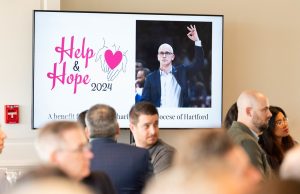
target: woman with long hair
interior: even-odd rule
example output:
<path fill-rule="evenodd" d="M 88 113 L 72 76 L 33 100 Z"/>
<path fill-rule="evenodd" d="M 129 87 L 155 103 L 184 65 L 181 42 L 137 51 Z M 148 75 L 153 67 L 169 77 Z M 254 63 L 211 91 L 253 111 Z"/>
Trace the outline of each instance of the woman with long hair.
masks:
<path fill-rule="evenodd" d="M 284 157 L 286 151 L 293 147 L 295 144 L 295 142 L 289 133 L 289 129 L 287 116 L 283 109 L 279 107 L 275 106 L 270 106 L 270 110 L 272 114 L 272 116 L 269 121 L 269 125 L 267 129 L 263 131 L 263 133 L 259 138 L 259 143 L 261 146 L 265 151 L 266 152 L 268 161 L 273 170 L 277 173 Z"/>

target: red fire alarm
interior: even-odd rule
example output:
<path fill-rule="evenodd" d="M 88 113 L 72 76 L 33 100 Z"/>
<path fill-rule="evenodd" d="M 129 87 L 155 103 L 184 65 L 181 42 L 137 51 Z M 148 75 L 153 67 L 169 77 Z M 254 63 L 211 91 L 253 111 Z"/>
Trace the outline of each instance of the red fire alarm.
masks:
<path fill-rule="evenodd" d="M 19 123 L 19 105 L 5 105 L 5 122 L 8 124 L 12 124 Z"/>

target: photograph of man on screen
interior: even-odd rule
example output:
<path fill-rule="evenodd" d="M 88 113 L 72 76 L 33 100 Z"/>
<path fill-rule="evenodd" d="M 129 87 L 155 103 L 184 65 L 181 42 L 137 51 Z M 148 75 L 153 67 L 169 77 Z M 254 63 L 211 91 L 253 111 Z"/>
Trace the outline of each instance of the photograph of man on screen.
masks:
<path fill-rule="evenodd" d="M 211 22 L 196 22 L 162 21 L 136 21 L 136 57 L 137 65 L 141 70 L 145 69 L 150 71 L 145 77 L 142 88 L 136 85 L 136 102 L 141 101 L 150 101 L 157 107 L 163 108 L 184 107 L 211 107 L 211 60 L 210 56 L 211 50 Z M 139 75 L 136 72 L 136 81 Z"/>

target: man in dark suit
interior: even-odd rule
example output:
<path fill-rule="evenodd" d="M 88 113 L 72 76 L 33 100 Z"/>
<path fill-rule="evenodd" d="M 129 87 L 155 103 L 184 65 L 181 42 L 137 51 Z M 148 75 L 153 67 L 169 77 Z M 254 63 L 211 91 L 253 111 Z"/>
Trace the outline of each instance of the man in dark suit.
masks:
<path fill-rule="evenodd" d="M 117 143 L 116 138 L 120 131 L 117 121 L 115 110 L 110 106 L 102 104 L 98 104 L 91 107 L 88 111 L 86 116 L 87 134 L 90 139 L 94 156 L 91 162 L 91 171 L 102 171 L 106 172 L 112 181 L 116 189 L 118 194 L 140 194 L 148 177 L 152 172 L 149 153 L 146 149 L 139 148 L 125 144 Z"/>
<path fill-rule="evenodd" d="M 237 101 L 238 112 L 238 116 L 237 121 L 234 121 L 232 125 L 228 131 L 228 134 L 232 137 L 234 141 L 242 146 L 248 155 L 252 163 L 261 173 L 265 177 L 270 177 L 272 173 L 266 157 L 265 153 L 258 143 L 258 137 L 268 126 L 268 122 L 272 115 L 269 109 L 269 103 L 268 98 L 261 93 L 253 90 L 247 90 L 241 93 Z"/>
<path fill-rule="evenodd" d="M 142 101 L 148 101 L 152 103 L 157 107 L 188 107 L 189 105 L 187 75 L 187 71 L 192 71 L 196 72 L 200 70 L 204 62 L 203 49 L 195 26 L 192 25 L 186 28 L 190 31 L 187 35 L 191 40 L 195 42 L 195 55 L 193 60 L 190 64 L 186 64 L 175 66 L 172 63 L 175 58 L 172 46 L 165 43 L 159 46 L 157 58 L 160 63 L 160 68 L 148 75 L 146 79 L 145 84 L 142 95 Z"/>

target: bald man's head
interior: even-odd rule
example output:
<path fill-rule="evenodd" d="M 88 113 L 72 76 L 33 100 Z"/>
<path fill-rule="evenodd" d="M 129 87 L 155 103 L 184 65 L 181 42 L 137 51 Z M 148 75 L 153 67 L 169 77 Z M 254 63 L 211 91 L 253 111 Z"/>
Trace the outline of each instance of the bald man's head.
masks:
<path fill-rule="evenodd" d="M 242 92 L 238 98 L 237 102 L 238 110 L 238 121 L 243 123 L 253 130 L 258 134 L 266 128 L 268 127 L 268 122 L 270 118 L 272 115 L 270 111 L 269 110 L 269 101 L 267 97 L 263 94 L 257 91 L 253 90 L 247 90 Z"/>
<path fill-rule="evenodd" d="M 159 46 L 158 53 L 157 57 L 159 62 L 160 62 L 160 68 L 163 72 L 164 71 L 170 70 L 172 63 L 175 57 L 172 46 L 166 43 L 165 43 Z"/>

